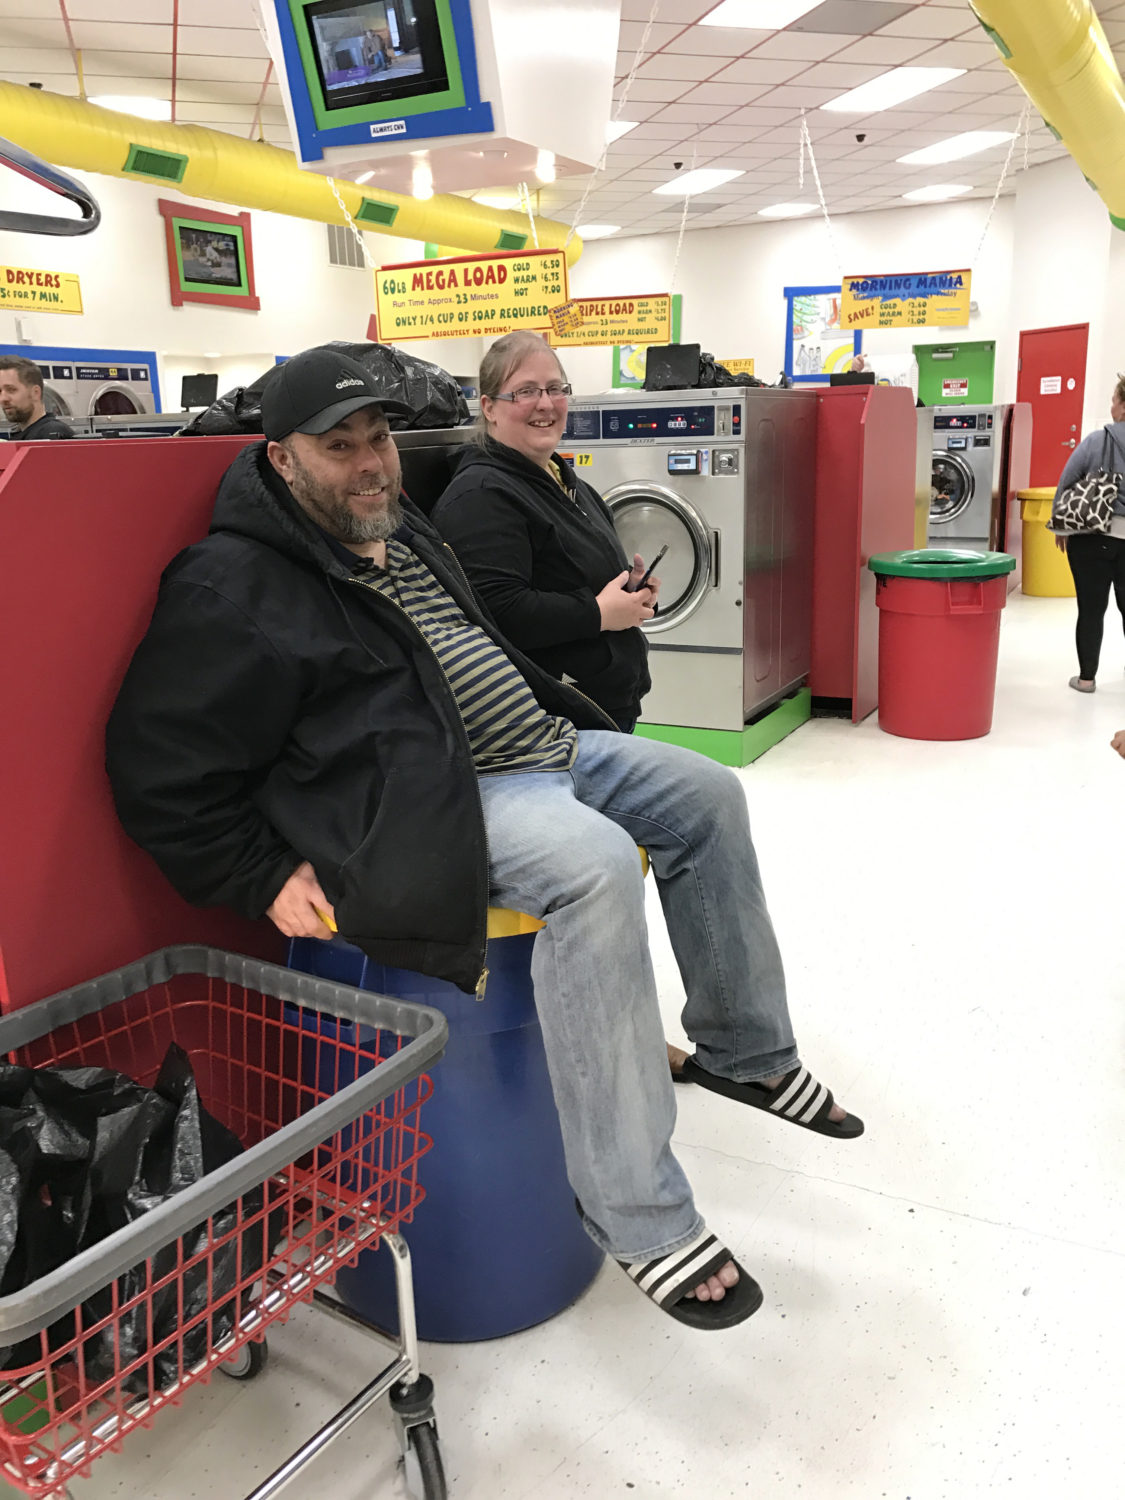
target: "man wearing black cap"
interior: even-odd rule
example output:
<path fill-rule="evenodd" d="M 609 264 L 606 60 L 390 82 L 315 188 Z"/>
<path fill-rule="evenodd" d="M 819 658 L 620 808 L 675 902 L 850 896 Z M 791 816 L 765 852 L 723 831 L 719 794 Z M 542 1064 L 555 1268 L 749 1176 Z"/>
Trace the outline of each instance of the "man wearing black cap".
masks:
<path fill-rule="evenodd" d="M 669 1142 L 676 1114 L 647 939 L 638 843 L 647 847 L 688 997 L 683 1020 L 697 1052 L 685 1067 L 698 1084 L 822 1134 L 852 1138 L 863 1129 L 797 1061 L 783 976 L 750 838 L 744 792 L 733 773 L 689 751 L 621 733 L 588 698 L 544 672 L 505 641 L 478 602 L 447 545 L 400 493 L 401 469 L 386 417 L 400 412 L 360 364 L 324 349 L 282 365 L 263 393 L 264 443 L 245 448 L 222 481 L 209 537 L 176 558 L 163 578 L 154 617 L 127 674 L 107 731 L 108 767 L 122 822 L 187 899 L 270 917 L 285 935 L 329 937 L 331 923 L 378 962 L 437 976 L 483 998 L 488 901 L 544 918 L 531 969 L 570 1174 L 587 1229 L 656 1305 L 690 1327 L 726 1328 L 752 1315 L 762 1292 L 704 1225 Z"/>

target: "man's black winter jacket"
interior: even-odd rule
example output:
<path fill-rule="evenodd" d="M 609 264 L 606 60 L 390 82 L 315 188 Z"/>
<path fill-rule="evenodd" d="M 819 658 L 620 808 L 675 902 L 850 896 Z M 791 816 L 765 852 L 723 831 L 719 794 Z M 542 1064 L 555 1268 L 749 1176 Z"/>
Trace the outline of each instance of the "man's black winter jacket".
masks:
<path fill-rule="evenodd" d="M 651 684 L 647 664 L 647 644 L 640 628 L 603 632 L 596 594 L 631 564 L 616 534 L 609 510 L 595 490 L 577 477 L 567 461 L 555 454 L 566 492 L 550 474 L 514 449 L 490 439 L 481 446 L 467 447 L 459 457 L 457 472 L 431 514 L 436 527 L 453 548 L 476 593 L 507 638 L 552 676 L 567 677 L 615 719 L 636 718 Z"/>
<path fill-rule="evenodd" d="M 263 915 L 302 858 L 310 861 L 337 914 L 340 931 L 377 961 L 431 974 L 472 991 L 483 971 L 488 887 L 487 849 L 479 792 L 464 725 L 446 678 L 422 634 L 394 602 L 359 582 L 336 557 L 267 462 L 264 443 L 245 448 L 223 478 L 209 537 L 180 554 L 165 572 L 150 628 L 133 658 L 107 729 L 107 764 L 121 822 L 187 899 L 199 905 L 225 904 L 251 917 Z M 526 677 L 543 708 L 584 728 L 612 728 L 594 704 L 546 674 L 507 644 L 477 603 L 451 552 L 419 513 L 407 506 L 408 521 L 399 532 L 469 617 L 501 644 Z"/>

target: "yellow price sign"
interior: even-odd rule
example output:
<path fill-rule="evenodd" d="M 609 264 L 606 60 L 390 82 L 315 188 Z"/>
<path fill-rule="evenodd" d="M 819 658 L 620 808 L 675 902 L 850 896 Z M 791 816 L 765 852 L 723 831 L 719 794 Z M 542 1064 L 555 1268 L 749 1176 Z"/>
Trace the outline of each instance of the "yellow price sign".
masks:
<path fill-rule="evenodd" d="M 847 276 L 843 280 L 840 314 L 840 329 L 849 333 L 870 328 L 960 327 L 969 324 L 972 272 L 965 270 L 878 276 Z"/>
<path fill-rule="evenodd" d="M 22 265 L 0 265 L 0 307 L 19 312 L 33 311 L 72 314 L 81 314 L 83 310 L 79 278 L 76 274 L 46 271 Z"/>
<path fill-rule="evenodd" d="M 569 299 L 565 254 L 552 249 L 479 256 L 468 256 L 387 266 L 375 271 L 376 315 L 379 336 L 384 342 L 466 337 L 484 334 L 496 336 L 523 328 L 543 332 L 551 326 L 551 310 Z"/>
<path fill-rule="evenodd" d="M 553 346 L 570 347 L 614 344 L 633 345 L 666 344 L 671 343 L 672 323 L 672 299 L 670 294 L 647 294 L 642 296 L 577 299 L 569 305 L 577 310 L 581 320 L 578 326 L 553 329 L 548 339 Z"/>

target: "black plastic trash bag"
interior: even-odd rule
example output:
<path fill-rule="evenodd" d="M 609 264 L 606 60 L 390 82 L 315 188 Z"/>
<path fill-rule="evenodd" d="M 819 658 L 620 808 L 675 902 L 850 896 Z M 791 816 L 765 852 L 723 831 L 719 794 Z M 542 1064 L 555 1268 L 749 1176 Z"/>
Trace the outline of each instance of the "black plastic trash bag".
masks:
<path fill-rule="evenodd" d="M 411 417 L 388 415 L 389 424 L 393 430 L 437 429 L 461 426 L 469 421 L 468 405 L 455 378 L 439 366 L 386 344 L 334 341 L 317 347 L 347 354 L 373 373 L 383 394 L 410 407 Z M 251 384 L 223 394 L 208 408 L 186 425 L 180 435 L 223 435 L 261 432 L 261 392 L 278 367 L 274 366 Z"/>
<path fill-rule="evenodd" d="M 167 1200 L 242 1152 L 238 1139 L 203 1108 L 187 1054 L 172 1044 L 153 1089 L 145 1089 L 112 1070 L 0 1067 L 0 1295 L 23 1287 Z M 270 1229 L 264 1220 L 189 1267 L 187 1261 L 237 1226 L 234 1203 L 117 1280 L 116 1287 L 106 1287 L 83 1303 L 77 1316 L 85 1329 L 144 1292 L 143 1300 L 81 1343 L 87 1379 L 99 1382 L 109 1379 L 210 1307 L 215 1310 L 152 1361 L 156 1385 L 164 1388 L 206 1355 L 209 1345 L 230 1333 L 239 1309 L 223 1297 L 258 1274 L 269 1251 Z M 40 1359 L 40 1340 L 36 1337 L 0 1352 L 0 1368 L 11 1368 Z M 65 1315 L 49 1332 L 52 1349 L 76 1335 L 75 1315 Z M 264 1202 L 261 1188 L 242 1197 L 243 1218 L 258 1212 Z M 150 1268 L 154 1284 L 179 1267 L 187 1268 L 148 1296 Z M 148 1390 L 144 1367 L 127 1385 L 138 1394 Z"/>

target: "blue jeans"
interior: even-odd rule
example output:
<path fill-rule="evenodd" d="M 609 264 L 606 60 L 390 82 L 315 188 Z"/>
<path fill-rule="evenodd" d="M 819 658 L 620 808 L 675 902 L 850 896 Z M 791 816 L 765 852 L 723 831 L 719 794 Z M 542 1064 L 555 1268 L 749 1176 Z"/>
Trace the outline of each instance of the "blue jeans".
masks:
<path fill-rule="evenodd" d="M 686 1178 L 670 1147 L 676 1111 L 645 924 L 643 875 L 636 846 L 647 848 L 687 998 L 681 1019 L 703 1068 L 734 1080 L 753 1081 L 787 1072 L 798 1063 L 788 1012 L 781 960 L 762 890 L 743 790 L 734 773 L 688 750 L 609 731 L 579 731 L 576 761 L 570 771 L 485 777 L 480 780 L 489 848 L 492 901 L 544 919 L 531 960 L 535 997 L 563 1136 L 568 1172 L 592 1238 L 620 1260 L 646 1260 L 686 1245 L 703 1228 Z"/>

